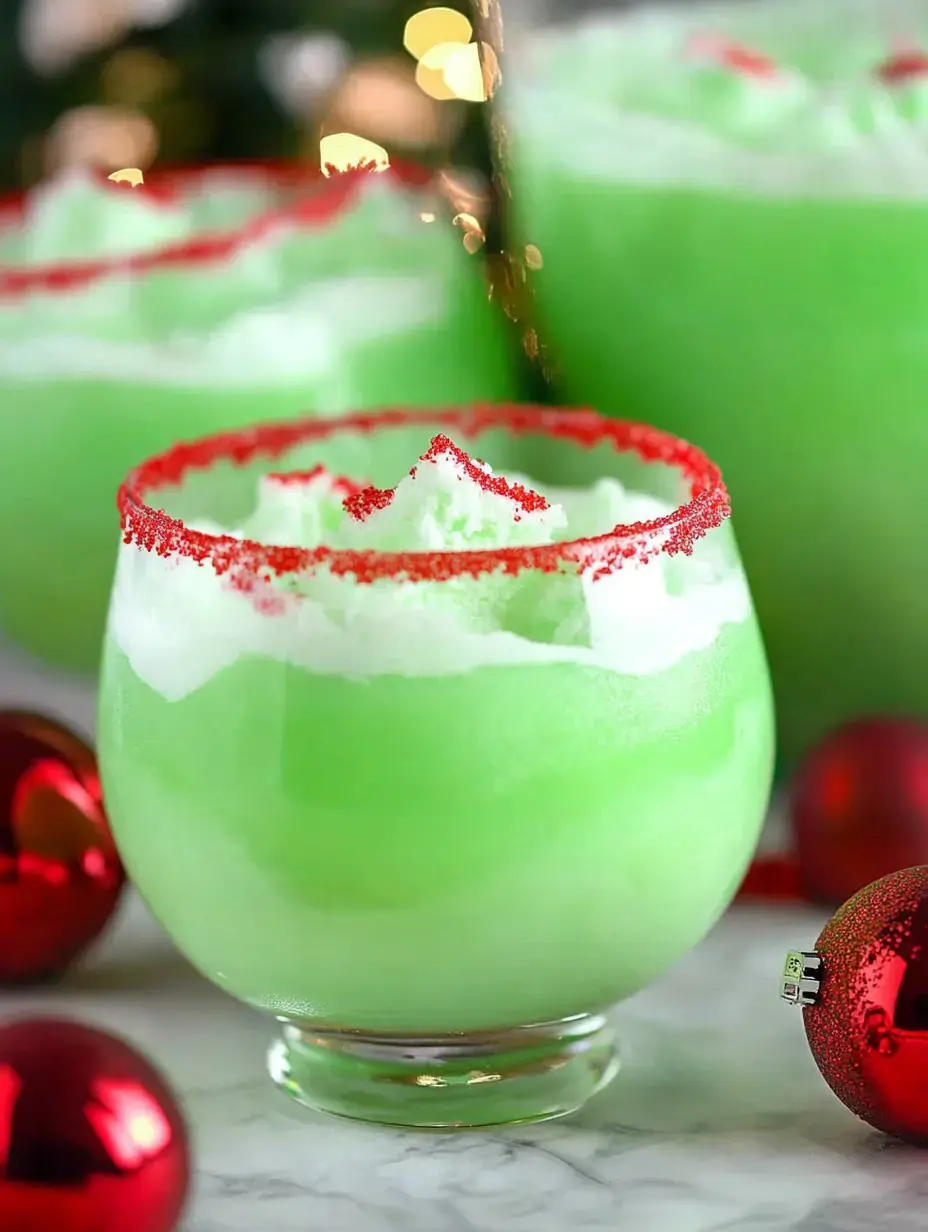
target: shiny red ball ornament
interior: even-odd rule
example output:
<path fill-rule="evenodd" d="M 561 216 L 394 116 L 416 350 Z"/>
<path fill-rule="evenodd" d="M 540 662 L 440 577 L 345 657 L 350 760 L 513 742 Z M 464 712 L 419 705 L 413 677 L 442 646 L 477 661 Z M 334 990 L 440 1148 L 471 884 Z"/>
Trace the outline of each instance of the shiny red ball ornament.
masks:
<path fill-rule="evenodd" d="M 919 1145 L 928 1145 L 928 865 L 896 872 L 864 888 L 840 908 L 819 936 L 813 951 L 821 960 L 820 986 L 803 1009 L 805 1032 L 817 1066 L 831 1089 L 850 1110 L 874 1128 Z"/>
<path fill-rule="evenodd" d="M 903 719 L 881 718 L 850 723 L 832 733 L 806 756 L 791 784 L 789 811 L 802 888 L 807 898 L 834 906 L 847 900 L 861 888 L 892 872 L 928 862 L 928 724 Z"/>
<path fill-rule="evenodd" d="M 0 984 L 34 983 L 61 975 L 102 931 L 115 910 L 125 883 L 125 874 L 104 813 L 95 756 L 85 743 L 53 719 L 22 711 L 0 711 Z"/>
<path fill-rule="evenodd" d="M 151 1064 L 125 1042 L 92 1027 L 61 1019 L 23 1020 L 0 1026 L 0 1228 L 14 1232 L 174 1232 L 184 1207 L 191 1177 L 187 1129 L 173 1094 Z"/>

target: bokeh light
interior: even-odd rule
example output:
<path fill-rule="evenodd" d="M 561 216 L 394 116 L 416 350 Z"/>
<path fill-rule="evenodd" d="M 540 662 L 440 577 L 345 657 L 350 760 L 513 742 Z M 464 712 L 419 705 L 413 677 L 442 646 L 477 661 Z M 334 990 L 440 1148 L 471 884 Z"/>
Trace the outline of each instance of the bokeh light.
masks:
<path fill-rule="evenodd" d="M 498 59 L 490 46 L 473 42 L 473 26 L 464 15 L 448 8 L 437 7 L 423 10 L 408 20 L 404 35 L 404 47 L 418 61 L 415 79 L 420 89 L 431 98 L 441 102 L 449 102 L 455 100 L 482 103 L 491 97 L 500 79 Z"/>
<path fill-rule="evenodd" d="M 116 183 L 128 183 L 133 187 L 137 187 L 144 183 L 144 176 L 140 169 L 136 168 L 126 168 L 110 174 L 107 178 Z"/>
<path fill-rule="evenodd" d="M 95 168 L 108 172 L 123 167 L 144 169 L 150 166 L 157 154 L 159 145 L 158 131 L 152 121 L 142 113 L 128 108 L 112 106 L 85 106 L 66 112 L 57 122 L 49 134 L 45 146 L 45 164 L 48 172 L 79 167 Z"/>
<path fill-rule="evenodd" d="M 432 7 L 418 12 L 407 21 L 403 42 L 406 49 L 413 58 L 421 61 L 432 49 L 440 44 L 468 44 L 473 36 L 473 29 L 468 19 L 461 13 L 446 7 Z"/>
<path fill-rule="evenodd" d="M 363 166 L 370 166 L 371 170 L 379 172 L 385 171 L 390 166 L 388 152 L 377 143 L 352 133 L 343 132 L 324 136 L 320 140 L 319 155 L 323 173 L 328 176 L 333 168 L 336 172 L 342 172 Z"/>

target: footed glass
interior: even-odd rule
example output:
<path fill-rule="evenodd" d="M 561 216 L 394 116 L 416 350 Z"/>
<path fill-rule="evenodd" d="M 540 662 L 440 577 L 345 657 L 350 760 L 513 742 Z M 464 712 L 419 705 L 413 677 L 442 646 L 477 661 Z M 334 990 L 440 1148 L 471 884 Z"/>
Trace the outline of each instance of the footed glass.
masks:
<path fill-rule="evenodd" d="M 504 127 L 514 250 L 530 242 L 539 252 L 528 271 L 539 337 L 547 344 L 562 396 L 611 414 L 638 417 L 699 442 L 723 468 L 737 512 L 739 538 L 772 664 L 781 750 L 788 763 L 838 723 L 870 713 L 928 714 L 928 676 L 917 670 L 928 624 L 928 587 L 913 564 L 912 542 L 923 530 L 922 479 L 928 460 L 926 421 L 928 280 L 918 259 L 928 234 L 928 12 L 914 0 L 732 0 L 726 3 L 623 4 L 598 0 L 480 0 L 495 16 L 486 37 L 505 29 L 498 122 Z"/>
<path fill-rule="evenodd" d="M 605 1011 L 654 980 L 704 935 L 732 898 L 755 846 L 770 787 L 773 745 L 771 698 L 765 656 L 734 540 L 722 476 L 698 449 L 654 430 L 581 411 L 483 407 L 302 421 L 186 443 L 139 466 L 120 491 L 123 535 L 106 635 L 99 718 L 99 756 L 108 812 L 123 858 L 140 892 L 185 955 L 213 982 L 281 1024 L 268 1061 L 273 1082 L 299 1102 L 341 1116 L 411 1127 L 477 1126 L 557 1117 L 576 1109 L 616 1073 L 618 1055 Z"/>
<path fill-rule="evenodd" d="M 301 413 L 338 414 L 352 408 L 434 403 L 435 398 L 504 398 L 515 393 L 504 325 L 487 299 L 483 278 L 437 195 L 417 172 L 339 175 L 327 181 L 305 169 L 283 167 L 164 174 L 136 189 L 77 178 L 43 186 L 27 204 L 0 212 L 0 430 L 0 627 L 11 639 L 41 657 L 81 671 L 97 669 L 116 549 L 112 523 L 112 493 L 137 460 L 184 438 Z"/>

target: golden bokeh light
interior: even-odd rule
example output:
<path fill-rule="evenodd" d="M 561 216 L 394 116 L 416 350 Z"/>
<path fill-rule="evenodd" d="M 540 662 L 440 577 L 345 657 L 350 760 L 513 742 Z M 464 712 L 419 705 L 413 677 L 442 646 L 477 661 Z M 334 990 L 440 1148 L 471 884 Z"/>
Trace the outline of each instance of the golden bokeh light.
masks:
<path fill-rule="evenodd" d="M 436 214 L 431 212 L 421 212 L 420 217 L 421 221 L 425 223 L 434 223 L 436 220 Z"/>
<path fill-rule="evenodd" d="M 457 47 L 446 57 L 443 68 L 444 83 L 454 97 L 467 101 L 479 103 L 487 101 L 488 97 L 479 47 L 475 42 Z"/>
<path fill-rule="evenodd" d="M 528 244 L 525 248 L 524 253 L 525 263 L 528 268 L 533 271 L 537 271 L 543 268 L 543 258 L 541 252 L 538 247 L 532 244 Z"/>
<path fill-rule="evenodd" d="M 100 79 L 105 101 L 126 106 L 144 106 L 159 98 L 177 84 L 179 76 L 177 68 L 155 52 L 146 48 L 127 48 L 116 53 L 108 60 L 101 71 Z"/>
<path fill-rule="evenodd" d="M 329 176 L 332 170 L 342 172 L 362 167 L 368 167 L 375 172 L 382 172 L 388 169 L 390 164 L 387 151 L 375 142 L 352 133 L 343 132 L 324 136 L 320 139 L 319 148 L 320 161 L 324 175 Z"/>
<path fill-rule="evenodd" d="M 145 169 L 153 162 L 159 148 L 159 134 L 153 122 L 143 113 L 120 107 L 85 106 L 66 112 L 55 124 L 48 136 L 45 147 L 45 170 L 50 172 L 79 167 L 89 167 L 109 171 L 113 166 Z"/>
<path fill-rule="evenodd" d="M 144 184 L 144 177 L 142 171 L 137 168 L 126 168 L 112 173 L 106 178 L 116 183 L 126 183 L 130 185 L 134 188 Z"/>
<path fill-rule="evenodd" d="M 411 17 L 406 24 L 403 41 L 404 47 L 415 59 L 421 61 L 432 49 L 441 44 L 468 44 L 472 38 L 473 30 L 471 23 L 463 14 L 447 7 L 433 7 L 422 10 Z"/>
<path fill-rule="evenodd" d="M 352 66 L 326 101 L 323 130 L 354 132 L 391 148 L 398 145 L 407 150 L 420 150 L 449 144 L 457 133 L 458 121 L 455 110 L 443 108 L 418 88 L 415 79 L 415 67 L 408 58 L 396 55 L 363 60 Z"/>
<path fill-rule="evenodd" d="M 473 255 L 483 247 L 486 238 L 481 224 L 475 216 L 466 212 L 461 212 L 454 217 L 453 224 L 464 230 L 463 245 L 467 252 Z"/>
<path fill-rule="evenodd" d="M 467 45 L 456 42 L 439 43 L 430 49 L 421 59 L 416 69 L 415 80 L 420 89 L 431 98 L 440 101 L 451 101 L 456 99 L 457 95 L 446 79 L 446 66 L 453 57 L 466 49 Z"/>

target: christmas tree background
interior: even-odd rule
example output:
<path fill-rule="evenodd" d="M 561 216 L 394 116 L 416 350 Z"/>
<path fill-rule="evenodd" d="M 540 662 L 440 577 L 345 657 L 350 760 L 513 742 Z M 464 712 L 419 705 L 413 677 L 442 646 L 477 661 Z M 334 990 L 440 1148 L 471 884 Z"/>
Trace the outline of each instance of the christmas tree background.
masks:
<path fill-rule="evenodd" d="M 392 153 L 435 165 L 450 163 L 488 169 L 483 109 L 460 102 L 444 103 L 428 98 L 415 83 L 415 61 L 402 48 L 406 20 L 426 5 L 425 0 L 153 0 L 7 0 L 0 8 L 0 186 L 6 190 L 34 182 L 60 165 L 84 161 L 123 166 L 281 158 L 317 159 L 320 131 L 350 131 L 380 142 Z M 447 0 L 447 7 L 469 12 L 468 0 Z"/>

